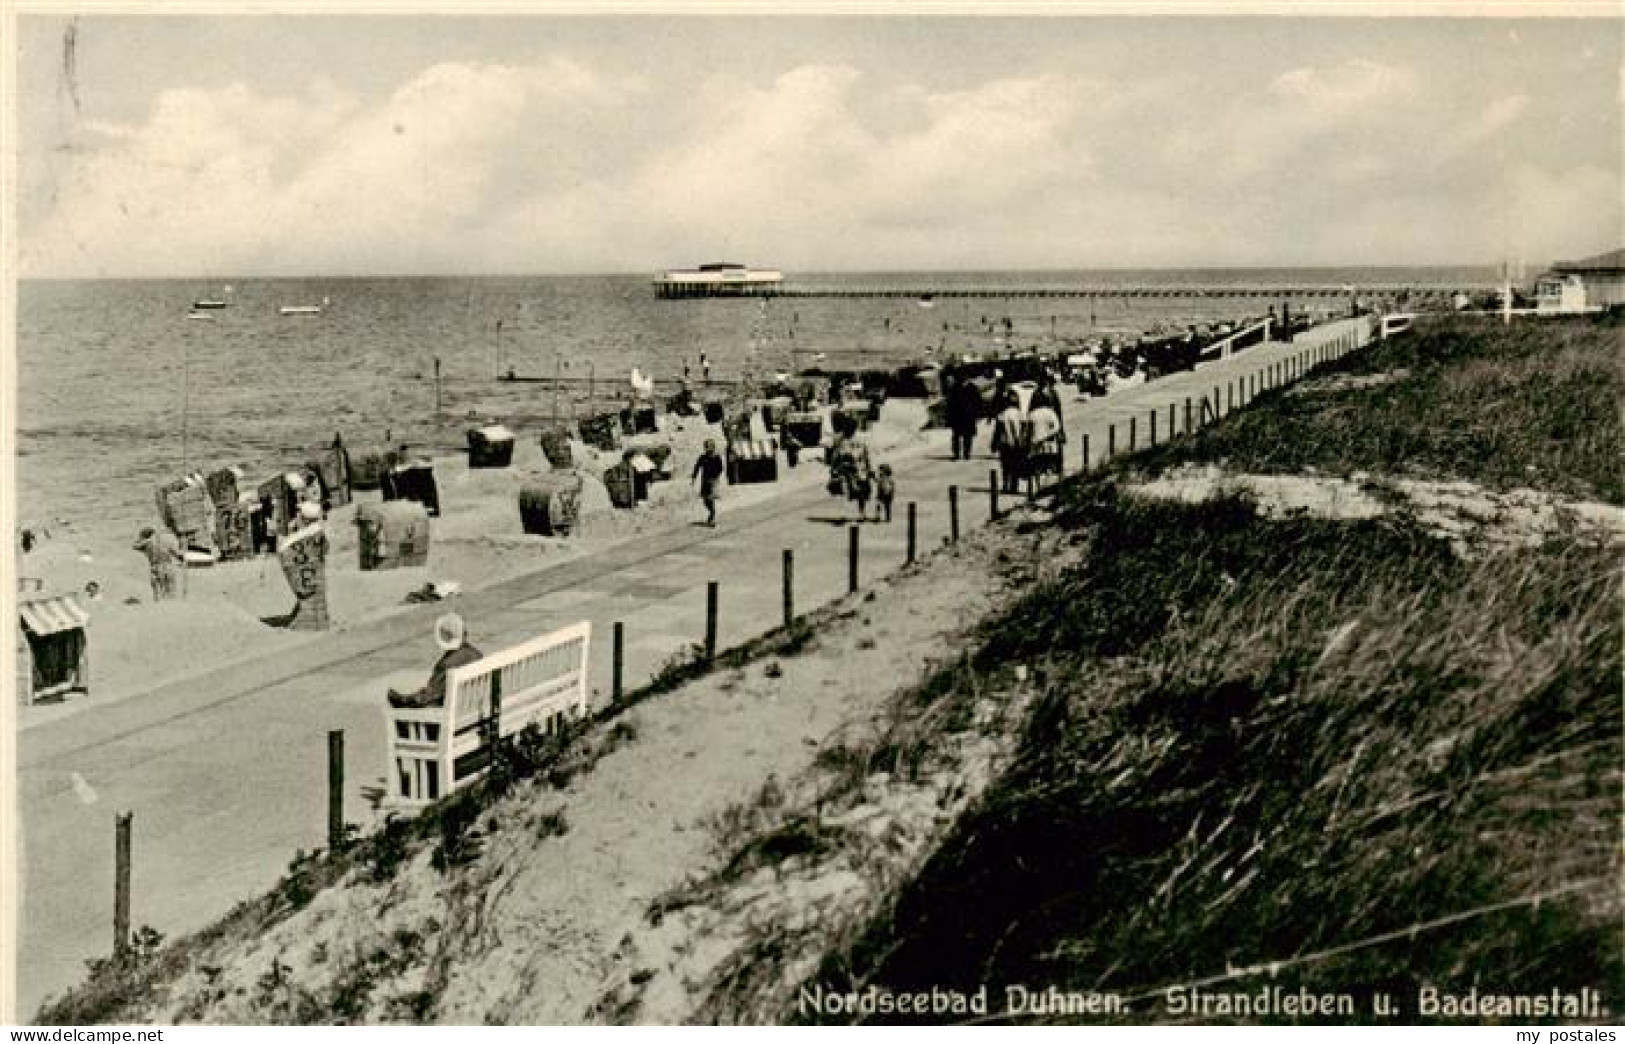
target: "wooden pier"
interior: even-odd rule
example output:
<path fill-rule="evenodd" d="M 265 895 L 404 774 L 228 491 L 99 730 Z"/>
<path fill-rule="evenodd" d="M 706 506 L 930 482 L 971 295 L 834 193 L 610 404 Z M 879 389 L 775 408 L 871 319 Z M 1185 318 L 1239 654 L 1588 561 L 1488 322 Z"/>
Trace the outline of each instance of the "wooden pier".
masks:
<path fill-rule="evenodd" d="M 760 292 L 756 296 L 790 298 L 910 298 L 920 300 L 978 298 L 1010 299 L 1028 298 L 1155 299 L 1248 299 L 1271 300 L 1315 298 L 1348 298 L 1351 284 L 1304 284 L 1282 285 L 1246 284 L 1102 284 L 1082 286 L 1021 286 L 880 287 L 782 286 Z M 1435 285 L 1381 283 L 1352 285 L 1353 294 L 1364 297 L 1409 295 L 1436 298 L 1452 296 L 1457 293 L 1475 294 L 1494 288 L 1490 283 Z"/>

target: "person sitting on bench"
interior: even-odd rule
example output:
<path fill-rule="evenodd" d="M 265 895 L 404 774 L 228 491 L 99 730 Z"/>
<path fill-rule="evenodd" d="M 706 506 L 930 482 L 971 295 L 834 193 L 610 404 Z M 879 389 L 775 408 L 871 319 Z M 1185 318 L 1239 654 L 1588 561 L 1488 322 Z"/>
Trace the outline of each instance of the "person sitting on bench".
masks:
<path fill-rule="evenodd" d="M 446 675 L 452 669 L 473 663 L 483 658 L 483 653 L 467 641 L 465 624 L 460 615 L 454 613 L 441 616 L 435 623 L 435 641 L 444 653 L 433 666 L 431 676 L 424 688 L 404 694 L 391 688 L 387 695 L 390 706 L 400 708 L 415 708 L 443 706 L 446 698 Z"/>

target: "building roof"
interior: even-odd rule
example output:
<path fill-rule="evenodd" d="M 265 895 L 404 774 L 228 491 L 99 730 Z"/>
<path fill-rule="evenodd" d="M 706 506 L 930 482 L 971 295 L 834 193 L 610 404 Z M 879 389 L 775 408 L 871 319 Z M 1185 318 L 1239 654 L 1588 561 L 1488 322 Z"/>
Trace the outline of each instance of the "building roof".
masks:
<path fill-rule="evenodd" d="M 1552 268 L 1555 273 L 1592 273 L 1596 272 L 1617 273 L 1625 272 L 1625 247 L 1587 259 L 1575 261 L 1562 261 L 1554 263 Z"/>

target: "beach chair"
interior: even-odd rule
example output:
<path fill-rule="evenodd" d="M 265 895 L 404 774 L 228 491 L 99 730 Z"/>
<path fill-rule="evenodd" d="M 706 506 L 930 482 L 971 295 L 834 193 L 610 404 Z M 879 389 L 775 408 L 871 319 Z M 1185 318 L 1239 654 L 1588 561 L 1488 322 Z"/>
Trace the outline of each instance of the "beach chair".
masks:
<path fill-rule="evenodd" d="M 587 681 L 591 622 L 586 620 L 446 672 L 446 701 L 441 707 L 399 708 L 386 706 L 389 804 L 412 808 L 424 806 L 481 777 L 490 763 L 487 736 L 511 737 L 533 723 L 550 736 L 589 712 Z"/>
<path fill-rule="evenodd" d="M 771 442 L 748 440 L 732 440 L 728 445 L 726 466 L 730 484 L 764 483 L 778 481 L 776 450 Z"/>

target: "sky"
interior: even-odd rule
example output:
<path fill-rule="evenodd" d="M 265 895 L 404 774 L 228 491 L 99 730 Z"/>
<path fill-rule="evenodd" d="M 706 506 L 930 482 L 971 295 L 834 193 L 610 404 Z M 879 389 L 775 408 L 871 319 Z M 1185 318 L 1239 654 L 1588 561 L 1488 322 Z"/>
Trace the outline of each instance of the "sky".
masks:
<path fill-rule="evenodd" d="M 915 16 L 895 11 L 884 16 L 512 15 L 20 15 L 17 36 L 17 272 L 24 277 L 644 273 L 724 259 L 796 271 L 1478 264 L 1584 257 L 1625 245 L 1620 18 L 1034 17 Z"/>

